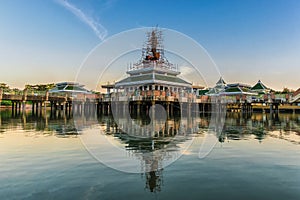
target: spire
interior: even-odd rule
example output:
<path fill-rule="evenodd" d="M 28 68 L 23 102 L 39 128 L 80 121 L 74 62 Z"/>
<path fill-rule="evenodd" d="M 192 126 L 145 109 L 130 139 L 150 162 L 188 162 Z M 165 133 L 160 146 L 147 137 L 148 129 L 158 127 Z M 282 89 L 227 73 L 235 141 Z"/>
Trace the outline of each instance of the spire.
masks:
<path fill-rule="evenodd" d="M 164 51 L 162 44 L 162 33 L 158 28 L 154 28 L 153 30 L 147 33 L 147 38 L 146 47 L 144 50 L 143 55 L 143 59 L 148 60 L 154 61 L 158 61 L 163 59 Z"/>
<path fill-rule="evenodd" d="M 216 84 L 217 85 L 226 85 L 226 83 L 221 76 L 220 78 Z"/>

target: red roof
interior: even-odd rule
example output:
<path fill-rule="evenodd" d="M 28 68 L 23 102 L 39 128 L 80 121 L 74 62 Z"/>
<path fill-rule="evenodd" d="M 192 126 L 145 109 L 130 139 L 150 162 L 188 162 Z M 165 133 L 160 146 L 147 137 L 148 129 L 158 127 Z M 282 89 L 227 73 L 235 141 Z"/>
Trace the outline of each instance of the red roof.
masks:
<path fill-rule="evenodd" d="M 293 96 L 295 96 L 299 94 L 300 94 L 300 88 L 296 90 L 293 94 Z"/>

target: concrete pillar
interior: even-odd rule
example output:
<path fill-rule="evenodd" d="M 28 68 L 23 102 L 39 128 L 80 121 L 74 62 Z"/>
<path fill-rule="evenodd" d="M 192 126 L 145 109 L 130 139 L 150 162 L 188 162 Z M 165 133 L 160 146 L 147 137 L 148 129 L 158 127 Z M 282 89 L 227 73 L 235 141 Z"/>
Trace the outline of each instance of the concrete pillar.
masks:
<path fill-rule="evenodd" d="M 11 101 L 12 105 L 11 107 L 12 111 L 12 116 L 14 113 L 14 106 L 15 102 L 13 101 Z"/>
<path fill-rule="evenodd" d="M 3 90 L 4 89 L 0 88 L 0 104 L 1 104 L 3 96 Z"/>
<path fill-rule="evenodd" d="M 111 109 L 110 111 L 111 107 L 110 103 L 109 102 L 108 105 L 107 114 L 110 115 L 111 113 L 110 114 Z"/>
<path fill-rule="evenodd" d="M 36 102 L 32 101 L 32 114 L 34 114 L 35 108 L 35 103 Z"/>
<path fill-rule="evenodd" d="M 22 112 L 21 111 L 21 101 L 19 101 L 18 104 L 18 113 Z"/>
<path fill-rule="evenodd" d="M 39 112 L 40 116 L 42 116 L 42 112 L 43 108 L 42 110 L 43 106 L 43 102 L 41 100 L 39 103 Z"/>
<path fill-rule="evenodd" d="M 100 114 L 104 114 L 105 112 L 105 104 L 103 102 L 101 106 L 102 113 Z"/>
<path fill-rule="evenodd" d="M 84 115 L 85 111 L 85 102 L 83 100 L 81 103 L 81 115 Z"/>
<path fill-rule="evenodd" d="M 170 116 L 173 116 L 174 114 L 174 103 L 171 103 L 170 106 Z"/>
<path fill-rule="evenodd" d="M 47 105 L 47 101 L 43 101 L 41 105 L 41 107 L 43 103 L 44 106 L 44 110 L 46 113 Z"/>
<path fill-rule="evenodd" d="M 23 100 L 22 103 L 22 112 L 24 113 L 26 109 L 26 101 Z"/>
<path fill-rule="evenodd" d="M 183 103 L 180 103 L 180 115 L 182 118 L 183 114 Z"/>
<path fill-rule="evenodd" d="M 66 113 L 67 105 L 66 104 L 68 103 L 64 102 L 62 104 L 62 109 L 64 113 Z"/>
<path fill-rule="evenodd" d="M 141 104 L 140 106 L 141 102 L 137 102 L 137 114 L 139 117 L 140 113 L 140 108 Z"/>
<path fill-rule="evenodd" d="M 170 113 L 170 102 L 167 102 L 166 109 L 167 116 L 169 119 Z"/>
<path fill-rule="evenodd" d="M 36 102 L 36 113 L 38 113 L 39 107 L 39 102 Z"/>
<path fill-rule="evenodd" d="M 54 106 L 52 101 L 50 101 L 50 113 L 54 112 L 53 111 L 53 106 Z"/>

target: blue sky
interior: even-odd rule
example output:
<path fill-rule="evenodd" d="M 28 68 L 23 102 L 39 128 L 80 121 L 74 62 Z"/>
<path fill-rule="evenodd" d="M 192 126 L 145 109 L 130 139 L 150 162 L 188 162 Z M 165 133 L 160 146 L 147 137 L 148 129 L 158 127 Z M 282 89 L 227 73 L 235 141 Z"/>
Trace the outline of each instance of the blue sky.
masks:
<path fill-rule="evenodd" d="M 67 1 L 51 0 L 46 1 L 34 0 L 3 0 L 0 5 L 0 82 L 4 82 L 14 87 L 23 88 L 25 84 L 32 84 L 74 80 L 79 67 L 90 51 L 104 39 L 123 31 L 134 28 L 156 26 L 173 29 L 183 33 L 194 39 L 206 49 L 217 65 L 224 79 L 230 82 L 244 82 L 252 85 L 259 79 L 272 88 L 280 90 L 284 87 L 296 89 L 300 87 L 300 1 L 294 0 L 201 0 L 189 1 L 183 0 L 145 1 L 123 0 L 95 0 L 87 1 L 71 0 Z M 80 17 L 82 13 L 89 19 L 90 24 Z M 92 26 L 101 32 L 96 33 Z M 73 5 L 72 9 L 66 5 Z"/>

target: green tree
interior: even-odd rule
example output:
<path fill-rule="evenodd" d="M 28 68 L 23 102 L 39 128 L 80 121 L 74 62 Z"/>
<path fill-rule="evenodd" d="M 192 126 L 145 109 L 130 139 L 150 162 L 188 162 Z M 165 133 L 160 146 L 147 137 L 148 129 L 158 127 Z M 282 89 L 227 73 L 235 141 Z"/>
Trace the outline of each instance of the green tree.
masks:
<path fill-rule="evenodd" d="M 291 89 L 284 87 L 282 93 L 286 94 L 287 93 L 291 93 L 293 91 Z"/>
<path fill-rule="evenodd" d="M 45 84 L 29 85 L 30 84 L 25 85 L 25 89 L 29 90 L 27 91 L 38 92 L 44 92 L 51 89 L 55 87 L 55 84 L 53 83 L 49 83 L 51 84 Z"/>
<path fill-rule="evenodd" d="M 11 91 L 10 87 L 6 84 L 4 83 L 0 83 L 0 87 L 3 91 L 4 92 L 11 92 Z"/>

